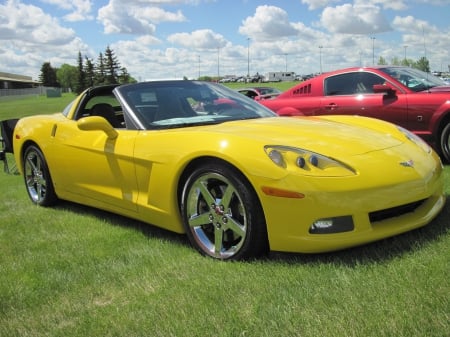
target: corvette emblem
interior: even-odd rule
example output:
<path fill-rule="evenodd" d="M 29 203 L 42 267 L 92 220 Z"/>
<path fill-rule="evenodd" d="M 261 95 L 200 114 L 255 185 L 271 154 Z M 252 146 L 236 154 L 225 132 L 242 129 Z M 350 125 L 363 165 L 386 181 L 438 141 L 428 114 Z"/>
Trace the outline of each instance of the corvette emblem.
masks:
<path fill-rule="evenodd" d="M 409 161 L 401 162 L 400 161 L 400 165 L 401 165 L 405 167 L 414 167 L 414 161 L 412 160 L 407 160 Z"/>

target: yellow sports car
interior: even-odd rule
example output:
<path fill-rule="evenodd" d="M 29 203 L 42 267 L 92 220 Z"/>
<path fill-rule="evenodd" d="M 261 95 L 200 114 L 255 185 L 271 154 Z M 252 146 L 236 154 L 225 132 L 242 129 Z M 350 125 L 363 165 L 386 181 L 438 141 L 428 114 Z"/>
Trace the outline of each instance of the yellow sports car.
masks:
<path fill-rule="evenodd" d="M 261 255 L 271 250 L 310 253 L 331 251 L 363 244 L 388 237 L 426 225 L 437 215 L 444 205 L 442 166 L 440 159 L 430 147 L 414 135 L 400 127 L 383 121 L 358 116 L 279 117 L 256 102 L 219 84 L 187 81 L 160 81 L 114 86 L 97 87 L 86 90 L 61 113 L 20 118 L 14 129 L 14 155 L 31 201 L 38 205 L 49 206 L 62 199 L 113 212 L 179 233 L 186 233 L 191 243 L 200 253 L 219 259 L 244 259 Z"/>

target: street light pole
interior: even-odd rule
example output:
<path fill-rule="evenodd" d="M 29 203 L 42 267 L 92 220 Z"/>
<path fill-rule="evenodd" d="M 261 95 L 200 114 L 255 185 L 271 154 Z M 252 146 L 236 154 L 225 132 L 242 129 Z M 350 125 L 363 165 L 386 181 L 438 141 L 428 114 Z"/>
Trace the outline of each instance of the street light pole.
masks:
<path fill-rule="evenodd" d="M 287 64 L 288 60 L 287 62 L 287 55 L 289 54 L 285 53 L 284 56 L 285 54 L 285 71 L 286 73 L 288 68 Z"/>
<path fill-rule="evenodd" d="M 251 77 L 250 76 L 250 55 L 249 50 L 250 42 L 250 38 L 247 38 L 247 61 L 248 65 L 247 67 L 248 69 L 247 74 L 247 78 Z"/>
<path fill-rule="evenodd" d="M 220 78 L 220 47 L 218 47 L 217 56 L 217 75 L 218 79 L 217 79 L 219 82 Z"/>
<path fill-rule="evenodd" d="M 320 68 L 320 73 L 322 73 L 322 50 L 323 46 L 320 45 L 319 48 L 319 52 Z"/>
<path fill-rule="evenodd" d="M 405 66 L 406 64 L 406 50 L 408 46 L 406 45 L 404 45 L 404 54 Z"/>
<path fill-rule="evenodd" d="M 374 49 L 375 37 L 371 37 L 372 41 L 372 51 L 373 65 L 375 65 L 375 56 Z"/>

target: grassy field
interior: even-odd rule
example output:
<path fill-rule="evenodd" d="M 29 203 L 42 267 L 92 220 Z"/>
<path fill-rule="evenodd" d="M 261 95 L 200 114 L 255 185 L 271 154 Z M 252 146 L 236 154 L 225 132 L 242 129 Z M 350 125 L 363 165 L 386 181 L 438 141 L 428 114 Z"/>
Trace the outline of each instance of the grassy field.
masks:
<path fill-rule="evenodd" d="M 247 262 L 224 263 L 203 257 L 190 248 L 185 237 L 105 212 L 67 202 L 61 202 L 54 208 L 35 207 L 28 199 L 22 176 L 0 173 L 0 336 L 184 336 L 271 336 L 337 337 L 341 336 L 406 337 L 450 337 L 450 199 L 437 219 L 424 228 L 372 244 L 335 253 L 311 255 L 273 253 L 268 258 Z M 0 119 L 32 114 L 36 111 L 58 112 L 74 97 L 68 95 L 61 98 L 32 97 L 19 101 L 0 102 Z M 450 166 L 445 166 L 446 195 L 450 195 Z"/>

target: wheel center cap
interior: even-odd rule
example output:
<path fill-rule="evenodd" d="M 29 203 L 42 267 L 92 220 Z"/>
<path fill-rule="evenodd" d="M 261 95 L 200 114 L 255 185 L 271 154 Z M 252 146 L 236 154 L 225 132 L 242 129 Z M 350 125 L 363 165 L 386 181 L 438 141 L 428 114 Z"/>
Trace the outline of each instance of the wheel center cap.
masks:
<path fill-rule="evenodd" d="M 217 205 L 215 205 L 214 210 L 217 216 L 218 215 L 223 215 L 224 213 L 223 208 L 221 206 Z"/>

